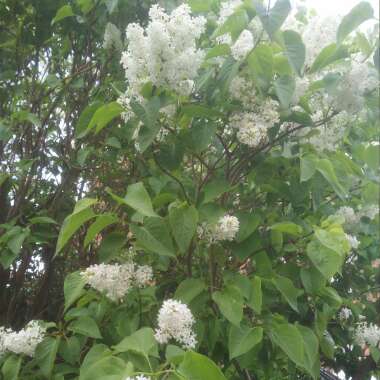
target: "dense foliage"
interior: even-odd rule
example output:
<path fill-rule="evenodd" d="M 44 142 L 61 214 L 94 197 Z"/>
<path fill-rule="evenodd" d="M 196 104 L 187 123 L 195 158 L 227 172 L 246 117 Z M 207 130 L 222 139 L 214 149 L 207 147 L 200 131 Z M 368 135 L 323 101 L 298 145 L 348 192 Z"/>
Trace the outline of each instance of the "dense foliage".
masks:
<path fill-rule="evenodd" d="M 273 5 L 251 0 L 190 0 L 185 3 L 129 0 L 13 1 L 0 0 L 0 321 L 0 366 L 3 379 L 213 380 L 318 379 L 321 366 L 361 380 L 379 376 L 380 345 L 379 160 L 379 41 L 372 6 L 362 1 L 344 17 L 322 19 L 303 7 L 292 10 L 288 0 L 278 0 Z"/>

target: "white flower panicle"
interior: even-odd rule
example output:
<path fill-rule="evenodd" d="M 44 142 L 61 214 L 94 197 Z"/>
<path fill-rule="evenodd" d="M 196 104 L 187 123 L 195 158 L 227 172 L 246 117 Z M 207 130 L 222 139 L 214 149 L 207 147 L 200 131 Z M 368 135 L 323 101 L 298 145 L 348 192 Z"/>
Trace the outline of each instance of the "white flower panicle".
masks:
<path fill-rule="evenodd" d="M 243 112 L 234 114 L 230 119 L 230 126 L 238 130 L 237 135 L 238 140 L 243 144 L 247 145 L 250 147 L 255 147 L 267 141 L 268 134 L 267 136 L 268 129 L 280 120 L 277 110 L 277 102 L 271 99 L 267 99 L 255 112 Z"/>
<path fill-rule="evenodd" d="M 108 22 L 106 26 L 105 32 L 104 35 L 103 48 L 107 50 L 110 49 L 114 48 L 118 51 L 122 51 L 123 47 L 120 30 L 112 23 Z"/>
<path fill-rule="evenodd" d="M 347 308 L 348 307 L 344 307 L 340 310 L 339 315 L 339 319 L 342 321 L 348 320 L 352 315 L 352 313 L 351 309 Z"/>
<path fill-rule="evenodd" d="M 196 47 L 196 42 L 204 31 L 206 19 L 202 17 L 192 17 L 190 13 L 190 7 L 184 3 L 175 9 L 169 16 L 158 4 L 152 6 L 149 12 L 149 23 L 145 29 L 134 23 L 128 25 L 126 35 L 128 43 L 128 50 L 122 54 L 121 62 L 124 68 L 129 87 L 125 97 L 119 102 L 128 106 L 128 102 L 125 98 L 132 98 L 140 95 L 140 91 L 144 84 L 150 82 L 154 85 L 172 90 L 182 95 L 189 95 L 193 89 L 194 81 L 204 57 L 204 52 Z"/>
<path fill-rule="evenodd" d="M 231 51 L 232 55 L 235 60 L 240 61 L 244 60 L 250 51 L 253 49 L 254 45 L 254 41 L 252 33 L 248 30 L 247 29 L 242 31 L 238 38 L 235 42 L 231 47 Z"/>
<path fill-rule="evenodd" d="M 130 290 L 134 287 L 143 287 L 147 285 L 152 281 L 153 275 L 152 268 L 149 266 L 136 266 L 133 262 L 122 264 L 96 264 L 89 267 L 84 271 L 81 274 L 89 285 L 96 290 L 106 295 L 110 300 L 117 301 L 125 297 Z"/>
<path fill-rule="evenodd" d="M 232 80 L 229 87 L 229 92 L 232 98 L 237 100 L 241 102 L 245 108 L 250 109 L 254 108 L 256 104 L 256 89 L 252 81 L 248 80 L 241 76 L 235 76 Z"/>
<path fill-rule="evenodd" d="M 136 375 L 138 376 L 128 377 L 124 380 L 151 380 L 151 377 L 148 376 L 148 377 L 144 375 Z"/>
<path fill-rule="evenodd" d="M 226 216 L 221 217 L 215 227 L 213 235 L 214 235 L 214 240 L 219 241 L 227 240 L 230 241 L 234 240 L 235 237 L 239 230 L 239 221 L 237 217 L 229 215 L 224 215 Z"/>
<path fill-rule="evenodd" d="M 159 311 L 158 316 L 158 327 L 155 332 L 155 337 L 158 342 L 165 345 L 171 339 L 173 339 L 182 345 L 184 348 L 191 349 L 195 348 L 196 342 L 196 337 L 192 329 L 195 322 L 193 315 L 187 305 L 172 299 L 165 300 Z"/>
<path fill-rule="evenodd" d="M 324 48 L 336 40 L 336 33 L 340 22 L 338 17 L 330 17 L 322 18 L 317 16 L 312 18 L 306 26 L 302 35 L 303 41 L 306 47 L 306 55 L 305 64 L 310 67 L 316 58 L 322 50 Z"/>
<path fill-rule="evenodd" d="M 379 206 L 374 204 L 372 205 L 367 205 L 360 209 L 359 213 L 360 217 L 366 217 L 372 220 L 375 219 L 376 216 L 379 216 Z"/>
<path fill-rule="evenodd" d="M 353 208 L 345 206 L 341 206 L 336 212 L 335 215 L 343 218 L 346 224 L 351 225 L 356 224 L 359 220 L 360 219 L 358 216 L 355 212 Z"/>
<path fill-rule="evenodd" d="M 237 10 L 237 8 L 244 4 L 242 0 L 226 0 L 228 1 L 223 1 L 220 6 L 219 12 L 219 16 L 217 21 L 218 25 L 220 25 L 224 24 L 227 19 Z"/>
<path fill-rule="evenodd" d="M 46 332 L 46 328 L 42 327 L 39 323 L 40 322 L 32 320 L 25 327 L 25 328 L 18 331 L 14 331 L 10 329 L 5 329 L 4 327 L 0 327 L 0 355 L 6 352 L 12 352 L 16 354 L 23 354 L 33 358 L 37 345 L 43 341 Z"/>
<path fill-rule="evenodd" d="M 359 247 L 360 243 L 356 237 L 352 235 L 348 234 L 345 234 L 347 240 L 350 245 L 351 249 L 357 249 Z"/>
<path fill-rule="evenodd" d="M 380 341 L 380 327 L 372 323 L 368 324 L 367 322 L 360 322 L 357 327 L 355 333 L 354 338 L 356 343 L 362 347 L 365 345 L 369 345 L 375 347 L 379 347 Z"/>

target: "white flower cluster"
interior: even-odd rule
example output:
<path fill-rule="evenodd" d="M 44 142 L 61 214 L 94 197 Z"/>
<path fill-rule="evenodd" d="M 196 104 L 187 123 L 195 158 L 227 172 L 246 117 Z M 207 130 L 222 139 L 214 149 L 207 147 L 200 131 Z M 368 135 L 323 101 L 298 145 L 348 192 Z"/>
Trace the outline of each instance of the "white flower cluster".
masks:
<path fill-rule="evenodd" d="M 205 240 L 209 246 L 210 245 L 219 241 L 226 241 L 224 240 L 232 241 L 236 236 L 239 230 L 239 221 L 237 217 L 229 215 L 225 215 L 220 218 L 216 224 L 210 224 L 204 223 L 198 227 L 198 236 L 201 240 Z"/>
<path fill-rule="evenodd" d="M 345 234 L 347 240 L 350 245 L 351 249 L 357 249 L 359 247 L 360 243 L 356 237 L 352 235 L 348 234 Z"/>
<path fill-rule="evenodd" d="M 249 146 L 250 147 L 255 147 L 267 141 L 267 133 L 269 128 L 273 127 L 274 124 L 280 121 L 279 115 L 277 111 L 278 103 L 272 99 L 268 99 L 254 112 L 243 112 L 234 114 L 230 119 L 230 127 L 238 129 L 237 137 L 240 142 Z"/>
<path fill-rule="evenodd" d="M 244 60 L 250 51 L 253 49 L 254 45 L 254 41 L 252 33 L 248 30 L 247 29 L 242 31 L 238 38 L 235 42 L 231 47 L 231 51 L 232 55 L 235 60 L 240 61 Z"/>
<path fill-rule="evenodd" d="M 339 319 L 342 321 L 348 320 L 352 315 L 352 313 L 351 309 L 347 308 L 348 307 L 344 307 L 340 310 L 339 315 Z"/>
<path fill-rule="evenodd" d="M 158 342 L 165 345 L 171 339 L 173 339 L 179 343 L 185 348 L 191 349 L 196 347 L 196 337 L 192 329 L 195 322 L 193 315 L 187 305 L 172 299 L 165 300 L 159 311 L 158 318 L 158 327 L 155 332 L 155 337 Z"/>
<path fill-rule="evenodd" d="M 103 48 L 107 50 L 110 49 L 114 48 L 118 51 L 122 51 L 123 47 L 120 30 L 112 23 L 108 22 L 106 26 L 104 35 Z"/>
<path fill-rule="evenodd" d="M 220 6 L 219 12 L 219 16 L 217 21 L 218 25 L 223 25 L 226 21 L 237 9 L 239 7 L 243 5 L 243 1 L 241 0 L 226 0 L 228 1 L 223 1 Z"/>
<path fill-rule="evenodd" d="M 374 204 L 372 205 L 368 205 L 359 210 L 359 213 L 360 217 L 366 217 L 372 220 L 375 219 L 376 216 L 379 216 L 379 206 Z"/>
<path fill-rule="evenodd" d="M 128 377 L 124 380 L 151 380 L 151 378 L 149 376 L 147 377 L 143 375 L 138 375 L 133 377 Z"/>
<path fill-rule="evenodd" d="M 351 225 L 351 224 L 355 224 L 358 222 L 358 218 L 353 208 L 346 206 L 342 206 L 336 211 L 335 215 L 338 216 L 342 217 L 344 219 L 345 223 Z"/>
<path fill-rule="evenodd" d="M 153 272 L 151 266 L 138 266 L 131 262 L 124 264 L 96 264 L 89 267 L 84 271 L 80 273 L 91 287 L 104 294 L 113 301 L 117 301 L 121 299 L 130 291 L 132 287 L 143 287 L 149 284 L 152 280 L 153 276 Z"/>
<path fill-rule="evenodd" d="M 310 67 L 315 59 L 324 48 L 336 40 L 336 35 L 337 29 L 339 25 L 339 17 L 329 17 L 323 18 L 316 16 L 309 21 L 304 30 L 302 34 L 302 38 L 304 43 L 306 47 L 306 55 L 305 64 Z"/>
<path fill-rule="evenodd" d="M 190 8 L 186 3 L 179 6 L 169 15 L 158 5 L 154 4 L 149 11 L 149 23 L 145 29 L 134 23 L 128 25 L 126 35 L 128 43 L 128 50 L 122 54 L 121 62 L 124 68 L 129 87 L 126 94 L 119 99 L 120 103 L 128 108 L 130 99 L 139 98 L 143 85 L 149 82 L 156 86 L 172 90 L 182 95 L 189 95 L 194 87 L 194 81 L 204 57 L 204 52 L 196 48 L 196 42 L 204 31 L 206 19 L 202 17 L 191 17 Z"/>
<path fill-rule="evenodd" d="M 0 355 L 6 352 L 12 352 L 16 354 L 23 354 L 28 356 L 33 357 L 37 346 L 44 338 L 45 332 L 46 334 L 46 329 L 40 325 L 38 321 L 33 320 L 28 323 L 25 328 L 18 331 L 14 331 L 10 329 L 5 329 L 4 327 L 0 327 Z"/>
<path fill-rule="evenodd" d="M 342 77 L 336 89 L 332 95 L 333 97 L 333 103 L 338 110 L 345 110 L 351 114 L 355 114 L 362 109 L 364 102 L 364 96 L 365 94 L 374 90 L 379 87 L 378 71 L 374 68 L 369 66 L 367 62 L 362 62 L 353 60 L 349 69 L 343 68 L 343 72 Z"/>
<path fill-rule="evenodd" d="M 360 322 L 357 327 L 356 329 L 354 338 L 356 343 L 362 347 L 367 344 L 372 346 L 375 347 L 379 346 L 380 342 L 380 327 L 372 323 L 368 324 L 367 322 Z"/>
<path fill-rule="evenodd" d="M 253 82 L 241 76 L 235 76 L 232 80 L 229 87 L 229 92 L 232 98 L 237 100 L 241 102 L 246 109 L 252 109 L 256 105 L 255 100 L 256 102 L 256 89 Z"/>

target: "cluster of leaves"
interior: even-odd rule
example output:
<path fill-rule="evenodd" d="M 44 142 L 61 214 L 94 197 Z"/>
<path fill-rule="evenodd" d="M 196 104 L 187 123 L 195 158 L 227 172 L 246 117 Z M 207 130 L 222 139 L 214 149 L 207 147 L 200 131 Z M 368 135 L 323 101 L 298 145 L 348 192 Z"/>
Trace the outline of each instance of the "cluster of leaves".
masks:
<path fill-rule="evenodd" d="M 109 18 L 120 26 L 145 14 L 147 3 L 133 7 L 130 2 L 79 0 L 69 4 L 32 6 L 16 9 L 0 1 L 0 15 L 18 14 L 4 26 L 10 38 L 1 42 L 2 63 L 7 69 L 0 79 L 8 88 L 0 96 L 9 98 L 0 107 L 0 201 L 6 216 L 2 217 L 0 284 L 11 284 L 2 294 L 4 323 L 18 325 L 24 321 L 13 322 L 17 311 L 26 310 L 28 316 L 54 321 L 32 360 L 9 353 L 0 358 L 3 379 L 98 379 L 121 380 L 140 372 L 154 379 L 181 380 L 214 379 L 318 379 L 321 364 L 363 380 L 375 375 L 380 353 L 377 347 L 367 347 L 365 358 L 361 347 L 353 343 L 355 324 L 363 314 L 368 322 L 379 323 L 376 304 L 367 300 L 366 295 L 377 287 L 378 275 L 371 264 L 379 255 L 378 219 L 362 218 L 357 227 L 361 244 L 352 255 L 358 259 L 352 263 L 342 220 L 332 216 L 340 206 L 362 207 L 378 203 L 379 146 L 371 144 L 378 136 L 378 95 L 372 92 L 365 100 L 367 117 L 355 123 L 336 152 L 319 152 L 312 145 L 299 143 L 287 144 L 292 136 L 279 128 L 286 122 L 311 131 L 317 127 L 306 97 L 299 112 L 290 108 L 297 76 L 323 72 L 324 78 L 311 84 L 314 93 L 330 89 L 334 64 L 360 50 L 370 56 L 379 43 L 349 34 L 372 14 L 368 3 L 361 3 L 344 18 L 338 30 L 337 40 L 322 50 L 311 67 L 305 67 L 305 47 L 298 32 L 280 30 L 291 9 L 288 0 L 280 0 L 267 12 L 258 4 L 247 1 L 219 28 L 210 22 L 201 44 L 208 52 L 192 98 L 179 97 L 166 89 L 144 88 L 145 104 L 132 103 L 135 117 L 126 123 L 119 117 L 123 110 L 114 99 L 124 84 L 115 52 L 104 52 L 101 47 L 102 33 Z M 281 106 L 281 122 L 271 128 L 268 142 L 253 149 L 239 143 L 235 135 L 223 134 L 229 116 L 241 106 L 229 98 L 228 89 L 233 78 L 240 72 L 248 73 L 262 96 L 278 100 Z M 145 289 L 133 289 L 121 304 L 114 303 L 88 287 L 77 270 L 95 262 L 111 263 L 121 261 L 129 248 L 137 252 L 137 262 L 153 266 L 155 284 Z M 197 352 L 184 351 L 176 345 L 158 346 L 153 333 L 159 307 L 166 298 L 175 298 L 187 304 L 196 318 Z M 269 38 L 260 40 L 244 62 L 235 62 L 226 46 L 211 44 L 214 37 L 225 33 L 238 34 L 257 16 Z M 235 240 L 210 245 L 198 237 L 196 228 L 204 223 L 212 224 L 227 213 L 237 216 L 241 225 Z M 190 0 L 193 12 L 206 13 L 218 8 L 218 0 Z M 342 306 L 350 307 L 354 317 L 344 322 L 337 317 Z M 68 273 L 63 286 L 64 300 L 50 289 Z M 41 294 L 31 311 L 21 303 L 36 292 Z M 172 121 L 159 110 L 170 104 L 177 106 Z M 218 57 L 226 58 L 221 68 L 212 60 Z M 163 140 L 156 137 L 162 128 L 168 132 Z M 325 123 L 332 115 L 326 114 L 320 122 Z M 50 75 L 40 78 L 45 69 Z M 135 149 L 136 132 L 139 150 Z"/>

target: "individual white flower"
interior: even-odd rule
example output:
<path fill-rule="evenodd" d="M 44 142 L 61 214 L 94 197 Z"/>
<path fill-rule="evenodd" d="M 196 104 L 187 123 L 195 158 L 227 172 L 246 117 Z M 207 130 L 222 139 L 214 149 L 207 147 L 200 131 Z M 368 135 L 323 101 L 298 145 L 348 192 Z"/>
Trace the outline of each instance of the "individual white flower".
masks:
<path fill-rule="evenodd" d="M 239 221 L 237 217 L 229 215 L 224 215 L 226 216 L 221 217 L 218 221 L 213 232 L 213 236 L 216 241 L 221 241 L 225 240 L 232 241 L 236 236 L 239 230 Z"/>
<path fill-rule="evenodd" d="M 43 341 L 46 332 L 46 328 L 42 327 L 39 322 L 33 320 L 28 323 L 25 328 L 18 331 L 14 331 L 9 329 L 0 328 L 0 352 L 12 352 L 16 354 L 23 354 L 32 357 L 34 356 L 37 345 Z"/>
<path fill-rule="evenodd" d="M 356 237 L 352 235 L 346 234 L 345 233 L 346 238 L 350 245 L 351 249 L 357 249 L 359 247 L 360 243 Z"/>
<path fill-rule="evenodd" d="M 155 332 L 155 337 L 158 342 L 165 345 L 171 339 L 173 339 L 179 343 L 185 348 L 194 348 L 196 344 L 196 337 L 192 329 L 195 322 L 193 315 L 187 305 L 172 299 L 165 300 L 159 311 L 158 316 L 158 327 Z"/>
<path fill-rule="evenodd" d="M 368 324 L 367 322 L 360 322 L 357 327 L 355 333 L 354 337 L 355 341 L 358 345 L 363 346 L 367 344 L 376 347 L 379 345 L 380 341 L 380 327 L 372 323 Z"/>
<path fill-rule="evenodd" d="M 339 319 L 342 321 L 347 320 L 352 316 L 352 312 L 351 309 L 347 308 L 348 307 L 344 307 L 340 310 L 339 315 Z"/>
<path fill-rule="evenodd" d="M 238 38 L 235 42 L 231 47 L 231 52 L 234 59 L 238 61 L 244 60 L 248 54 L 253 48 L 254 46 L 254 42 L 252 33 L 248 30 L 247 29 L 242 31 Z"/>
<path fill-rule="evenodd" d="M 106 49 L 110 49 L 114 48 L 118 51 L 122 51 L 123 47 L 120 30 L 112 23 L 108 22 L 106 26 L 104 35 L 103 48 Z"/>

